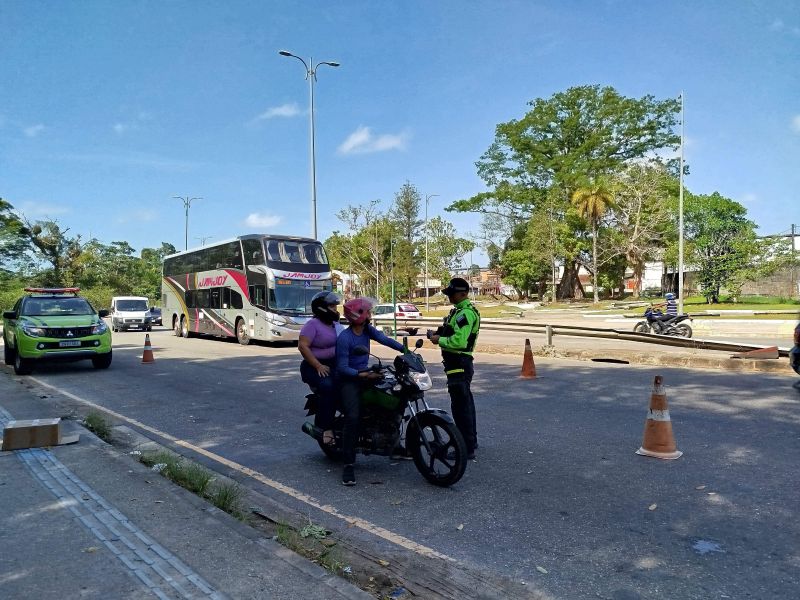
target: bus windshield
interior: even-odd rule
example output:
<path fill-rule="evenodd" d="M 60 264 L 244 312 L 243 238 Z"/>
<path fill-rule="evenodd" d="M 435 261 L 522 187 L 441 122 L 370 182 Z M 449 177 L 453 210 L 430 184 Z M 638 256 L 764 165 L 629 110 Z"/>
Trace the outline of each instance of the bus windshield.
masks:
<path fill-rule="evenodd" d="M 271 287 L 269 291 L 269 308 L 276 311 L 283 312 L 288 312 L 294 314 L 311 314 L 311 301 L 314 295 L 324 289 L 330 289 L 330 286 L 316 287 L 306 287 L 307 282 L 290 280 L 278 279 L 274 288 Z"/>

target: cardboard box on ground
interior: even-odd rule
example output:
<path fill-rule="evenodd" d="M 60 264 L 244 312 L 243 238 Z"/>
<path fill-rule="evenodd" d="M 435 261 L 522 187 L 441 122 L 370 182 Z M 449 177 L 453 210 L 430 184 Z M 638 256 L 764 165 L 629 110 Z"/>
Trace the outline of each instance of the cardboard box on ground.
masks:
<path fill-rule="evenodd" d="M 54 446 L 73 443 L 78 441 L 80 435 L 76 434 L 66 436 L 62 435 L 60 418 L 51 418 L 49 419 L 17 420 L 8 421 L 3 431 L 2 450 L 6 451 L 30 448 Z"/>

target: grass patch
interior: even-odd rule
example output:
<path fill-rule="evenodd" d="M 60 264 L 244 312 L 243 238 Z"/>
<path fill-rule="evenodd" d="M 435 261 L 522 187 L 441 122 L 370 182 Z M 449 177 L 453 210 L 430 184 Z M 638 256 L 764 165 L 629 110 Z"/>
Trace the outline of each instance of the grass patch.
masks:
<path fill-rule="evenodd" d="M 97 412 L 90 412 L 83 418 L 83 426 L 85 427 L 106 442 L 110 442 L 112 436 L 111 433 L 111 426 L 101 414 Z"/>
<path fill-rule="evenodd" d="M 245 494 L 245 490 L 235 483 L 220 483 L 212 488 L 206 495 L 207 499 L 218 508 L 241 520 L 244 520 L 244 513 L 241 506 L 241 501 Z"/>

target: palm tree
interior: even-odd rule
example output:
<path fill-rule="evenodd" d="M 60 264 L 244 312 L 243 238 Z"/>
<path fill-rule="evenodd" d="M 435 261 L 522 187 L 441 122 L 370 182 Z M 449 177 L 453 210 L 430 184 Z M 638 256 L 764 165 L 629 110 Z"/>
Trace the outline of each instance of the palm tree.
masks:
<path fill-rule="evenodd" d="M 614 195 L 611 187 L 603 178 L 597 178 L 586 186 L 578 188 L 572 195 L 571 199 L 573 204 L 581 216 L 589 221 L 592 232 L 593 287 L 594 303 L 599 303 L 598 286 L 598 270 L 597 243 L 598 230 L 600 221 L 608 209 L 614 203 Z"/>

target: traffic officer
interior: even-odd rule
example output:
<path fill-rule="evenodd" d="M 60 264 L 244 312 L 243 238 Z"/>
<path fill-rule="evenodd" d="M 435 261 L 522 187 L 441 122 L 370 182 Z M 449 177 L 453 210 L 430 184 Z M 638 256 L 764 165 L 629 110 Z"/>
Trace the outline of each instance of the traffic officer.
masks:
<path fill-rule="evenodd" d="M 451 411 L 455 422 L 464 439 L 469 459 L 474 459 L 477 446 L 476 420 L 474 400 L 470 387 L 474 372 L 473 365 L 473 354 L 480 327 L 480 314 L 468 299 L 470 287 L 467 281 L 461 278 L 453 278 L 443 292 L 454 306 L 439 328 L 435 332 L 430 332 L 429 339 L 441 348 L 448 389 L 451 399 Z"/>

